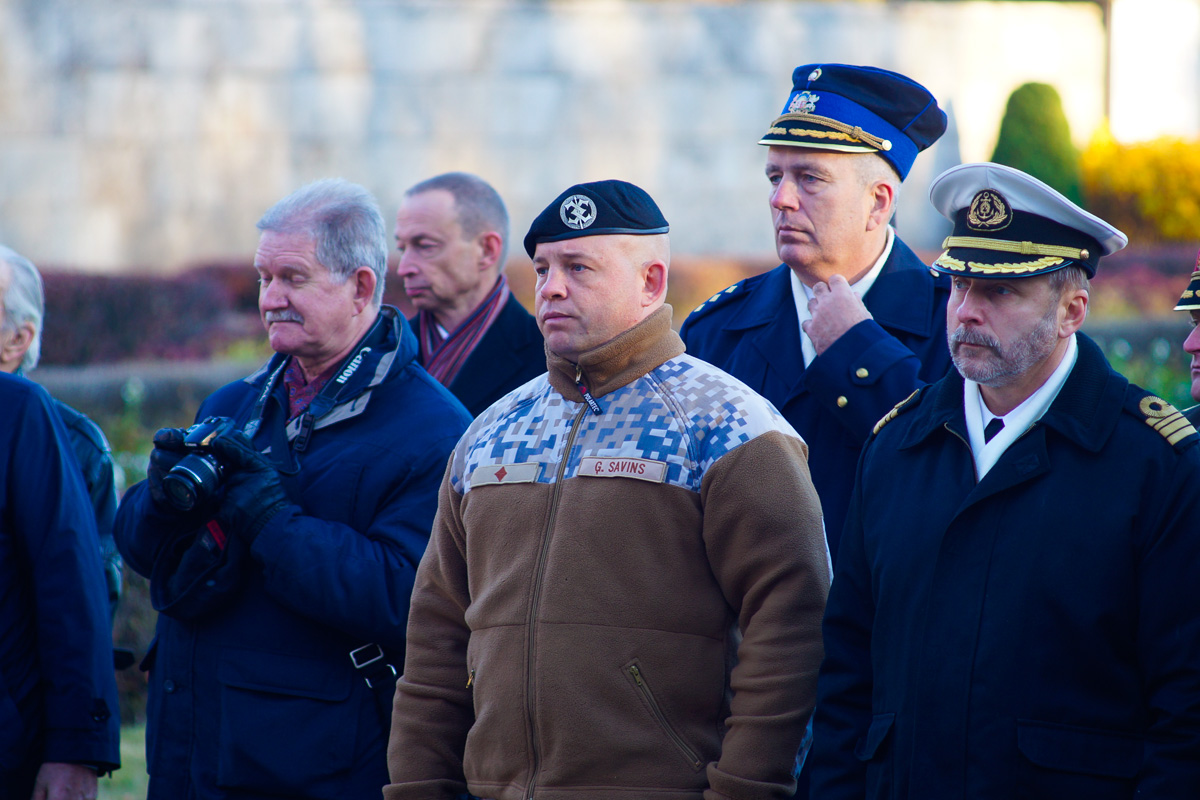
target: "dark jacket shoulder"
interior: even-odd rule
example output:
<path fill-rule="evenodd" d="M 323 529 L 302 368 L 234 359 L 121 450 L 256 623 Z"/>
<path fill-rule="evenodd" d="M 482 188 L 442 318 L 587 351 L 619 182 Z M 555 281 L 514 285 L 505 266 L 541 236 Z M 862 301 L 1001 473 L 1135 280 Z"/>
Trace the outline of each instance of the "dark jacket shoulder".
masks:
<path fill-rule="evenodd" d="M 1124 409 L 1126 413 L 1154 430 L 1164 442 L 1179 451 L 1185 450 L 1200 441 L 1200 436 L 1193 424 L 1200 415 L 1196 413 L 1200 406 L 1191 408 L 1186 413 L 1180 411 L 1170 403 L 1137 385 L 1130 383 L 1127 388 Z"/>

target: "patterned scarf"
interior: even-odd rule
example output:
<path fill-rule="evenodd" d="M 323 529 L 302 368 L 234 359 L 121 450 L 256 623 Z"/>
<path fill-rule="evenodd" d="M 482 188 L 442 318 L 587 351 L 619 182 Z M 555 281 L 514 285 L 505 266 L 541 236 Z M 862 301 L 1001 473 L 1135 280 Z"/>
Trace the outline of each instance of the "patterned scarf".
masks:
<path fill-rule="evenodd" d="M 339 364 L 335 364 L 311 381 L 306 381 L 302 369 L 293 356 L 285 370 L 283 381 L 288 397 L 288 417 L 289 421 L 303 414 L 328 381 L 332 378 Z"/>
<path fill-rule="evenodd" d="M 428 372 L 444 386 L 449 386 L 456 377 L 462 366 L 499 315 L 509 297 L 510 293 L 505 276 L 501 275 L 492 291 L 467 319 L 447 336 L 443 337 L 440 328 L 431 312 L 422 309 L 418 314 L 418 333 L 420 344 L 420 361 Z"/>

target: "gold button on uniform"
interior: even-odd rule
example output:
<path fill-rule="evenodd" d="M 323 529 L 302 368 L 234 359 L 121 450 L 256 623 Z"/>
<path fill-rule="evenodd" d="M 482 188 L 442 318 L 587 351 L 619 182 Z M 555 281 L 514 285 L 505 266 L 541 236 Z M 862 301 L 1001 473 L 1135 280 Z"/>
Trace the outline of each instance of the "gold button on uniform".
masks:
<path fill-rule="evenodd" d="M 839 396 L 836 401 L 839 408 L 843 408 L 848 405 L 848 401 L 847 397 L 843 396 Z"/>
<path fill-rule="evenodd" d="M 869 371 L 865 367 L 861 367 L 856 370 L 856 376 L 861 379 L 866 379 L 869 375 Z"/>

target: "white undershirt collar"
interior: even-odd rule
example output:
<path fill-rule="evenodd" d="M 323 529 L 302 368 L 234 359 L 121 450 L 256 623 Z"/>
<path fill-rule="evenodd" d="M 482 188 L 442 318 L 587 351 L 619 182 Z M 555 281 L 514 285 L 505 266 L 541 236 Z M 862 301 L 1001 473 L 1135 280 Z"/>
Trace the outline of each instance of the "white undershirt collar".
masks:
<path fill-rule="evenodd" d="M 1059 365 L 1044 383 L 1025 400 L 1003 417 L 1004 427 L 988 442 L 984 442 L 984 429 L 989 422 L 996 417 L 987 406 L 980 391 L 979 384 L 970 380 L 964 380 L 964 411 L 970 445 L 975 463 L 977 482 L 981 480 L 1010 446 L 1046 413 L 1065 383 L 1077 359 L 1078 351 L 1076 336 L 1072 334 L 1067 343 L 1067 349 Z"/>

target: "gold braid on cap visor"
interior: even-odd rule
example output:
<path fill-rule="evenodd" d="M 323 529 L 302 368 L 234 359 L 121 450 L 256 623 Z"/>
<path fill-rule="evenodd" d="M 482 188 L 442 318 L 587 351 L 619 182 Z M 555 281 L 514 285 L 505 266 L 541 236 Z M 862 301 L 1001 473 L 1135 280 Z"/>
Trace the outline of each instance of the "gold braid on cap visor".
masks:
<path fill-rule="evenodd" d="M 873 135 L 856 126 L 851 126 L 831 118 L 811 114 L 791 113 L 779 117 L 773 124 L 767 135 L 777 134 L 846 140 L 860 142 L 879 150 L 888 151 L 892 150 L 892 143 L 888 140 Z M 787 121 L 821 124 L 841 133 L 834 133 L 823 131 L 784 128 L 779 126 Z"/>
<path fill-rule="evenodd" d="M 1038 244 L 1027 241 L 1012 241 L 978 237 L 950 236 L 942 242 L 943 248 L 966 248 L 987 250 L 1025 255 L 1037 255 L 1043 258 L 1025 262 L 992 264 L 976 262 L 967 262 L 951 257 L 946 251 L 933 264 L 948 268 L 987 273 L 1023 274 L 1062 264 L 1068 259 L 1077 261 L 1086 260 L 1089 256 L 1088 250 L 1063 246 Z"/>

